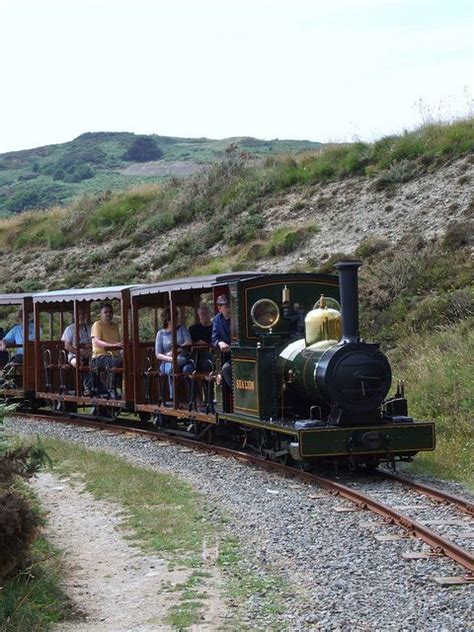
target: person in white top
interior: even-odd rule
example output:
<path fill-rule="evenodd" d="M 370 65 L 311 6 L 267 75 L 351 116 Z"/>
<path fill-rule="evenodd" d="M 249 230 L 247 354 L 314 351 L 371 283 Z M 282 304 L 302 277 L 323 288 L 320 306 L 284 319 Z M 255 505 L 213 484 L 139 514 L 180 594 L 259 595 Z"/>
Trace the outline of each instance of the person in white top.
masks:
<path fill-rule="evenodd" d="M 79 343 L 84 346 L 79 350 L 84 364 L 87 365 L 91 352 L 91 325 L 87 321 L 87 316 L 85 312 L 81 310 L 79 313 Z M 62 335 L 61 340 L 64 344 L 65 348 L 68 352 L 68 360 L 72 367 L 76 367 L 77 363 L 76 352 L 76 324 L 72 323 L 71 325 L 67 326 Z"/>

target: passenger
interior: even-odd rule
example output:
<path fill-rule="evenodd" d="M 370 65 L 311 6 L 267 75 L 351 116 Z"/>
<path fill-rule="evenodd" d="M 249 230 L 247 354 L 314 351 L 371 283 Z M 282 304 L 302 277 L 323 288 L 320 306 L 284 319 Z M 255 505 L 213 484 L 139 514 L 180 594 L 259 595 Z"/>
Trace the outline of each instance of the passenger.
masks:
<path fill-rule="evenodd" d="M 81 362 L 81 366 L 89 366 L 92 345 L 91 342 L 91 326 L 87 321 L 87 314 L 84 309 L 79 309 L 79 343 L 83 346 L 80 350 Z M 66 327 L 61 338 L 65 348 L 68 352 L 68 361 L 73 368 L 77 367 L 76 348 L 76 325 L 73 323 Z M 92 377 L 88 372 L 84 379 L 84 395 L 88 395 L 92 385 Z"/>
<path fill-rule="evenodd" d="M 229 301 L 227 295 L 220 295 L 217 299 L 216 304 L 218 308 L 219 312 L 212 322 L 212 345 L 221 351 L 222 357 L 222 366 L 221 370 L 222 376 L 228 387 L 232 389 L 232 372 L 230 348 L 231 341 L 230 326 L 230 319 L 231 317 Z"/>
<path fill-rule="evenodd" d="M 172 378 L 173 368 L 173 331 L 171 321 L 171 314 L 170 309 L 166 308 L 162 312 L 160 316 L 162 327 L 156 334 L 155 347 L 155 355 L 158 360 L 162 361 L 161 371 L 168 376 L 170 397 L 173 398 L 173 382 Z M 185 348 L 191 346 L 192 342 L 190 334 L 187 328 L 183 325 L 178 325 L 176 332 L 176 338 L 178 357 L 177 355 L 178 368 L 181 373 L 192 373 L 195 368 Z"/>
<path fill-rule="evenodd" d="M 7 347 L 16 347 L 16 351 L 14 356 L 11 360 L 11 363 L 16 364 L 23 364 L 23 356 L 24 350 L 22 346 L 24 342 L 23 331 L 23 311 L 20 309 L 18 313 L 17 322 L 7 333 L 0 342 L 0 352 L 7 350 Z M 35 333 L 33 321 L 30 318 L 28 326 L 28 341 L 34 341 Z"/>
<path fill-rule="evenodd" d="M 0 351 L 0 370 L 2 370 L 9 360 L 9 354 L 7 350 L 6 349 Z M 0 327 L 0 342 L 4 337 L 5 333 L 3 327 Z"/>
<path fill-rule="evenodd" d="M 209 308 L 206 303 L 202 303 L 197 310 L 197 314 L 200 322 L 190 326 L 189 331 L 193 344 L 200 345 L 206 345 L 210 347 L 212 343 L 212 325 Z M 207 349 L 197 351 L 196 366 L 198 372 L 209 372 L 213 369 L 210 363 L 210 354 Z"/>
<path fill-rule="evenodd" d="M 91 331 L 92 348 L 91 369 L 95 370 L 99 372 L 105 370 L 113 368 L 119 368 L 123 366 L 123 361 L 122 352 L 123 346 L 118 325 L 113 320 L 113 310 L 111 304 L 106 304 L 101 307 L 100 319 L 94 322 Z M 98 395 L 108 394 L 108 391 L 100 379 L 97 387 L 98 391 Z M 117 379 L 114 373 L 112 386 L 112 390 L 116 393 Z M 112 351 L 113 355 L 110 355 L 109 351 Z"/>
<path fill-rule="evenodd" d="M 82 365 L 88 366 L 92 348 L 91 339 L 91 325 L 87 321 L 87 315 L 84 310 L 79 310 L 79 341 L 81 345 L 84 345 L 80 352 L 82 361 Z M 76 327 L 75 323 L 73 323 L 66 327 L 61 338 L 65 348 L 68 352 L 68 362 L 75 368 L 77 364 L 76 351 Z"/>

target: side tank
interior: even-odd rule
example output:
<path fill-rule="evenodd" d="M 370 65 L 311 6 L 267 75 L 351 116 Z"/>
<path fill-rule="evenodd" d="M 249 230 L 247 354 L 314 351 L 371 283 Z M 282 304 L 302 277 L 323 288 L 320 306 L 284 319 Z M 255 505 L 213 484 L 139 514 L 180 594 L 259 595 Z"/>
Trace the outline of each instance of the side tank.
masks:
<path fill-rule="evenodd" d="M 305 322 L 305 339 L 294 341 L 280 352 L 278 362 L 288 397 L 293 400 L 294 406 L 300 414 L 309 417 L 316 406 L 320 419 L 329 423 L 345 425 L 380 421 L 380 407 L 390 389 L 391 381 L 391 370 L 388 360 L 376 343 L 366 343 L 360 340 L 358 333 L 358 304 L 357 271 L 361 264 L 353 261 L 336 264 L 340 274 L 342 313 L 342 333 L 341 328 L 341 314 L 321 301 L 318 307 L 307 314 Z"/>

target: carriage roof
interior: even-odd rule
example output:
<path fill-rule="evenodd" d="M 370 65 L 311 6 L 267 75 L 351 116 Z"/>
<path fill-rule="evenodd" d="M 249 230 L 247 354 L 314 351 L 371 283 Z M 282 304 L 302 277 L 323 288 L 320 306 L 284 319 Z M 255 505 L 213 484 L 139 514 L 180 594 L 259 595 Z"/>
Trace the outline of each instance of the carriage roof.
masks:
<path fill-rule="evenodd" d="M 141 286 L 133 285 L 117 285 L 119 286 L 68 289 L 37 293 L 32 296 L 35 303 L 62 302 L 70 302 L 75 300 L 82 301 L 97 301 L 117 299 L 121 299 L 124 291 Z"/>
<path fill-rule="evenodd" d="M 155 284 L 149 284 L 137 287 L 131 290 L 131 297 L 169 292 L 212 289 L 212 288 L 225 285 L 246 278 L 265 276 L 265 273 L 254 271 L 246 271 L 244 272 L 234 272 L 212 275 L 208 275 L 163 281 Z"/>
<path fill-rule="evenodd" d="M 33 294 L 31 293 L 12 293 L 10 294 L 0 294 L 0 305 L 18 305 L 23 304 L 24 300 L 32 298 Z"/>

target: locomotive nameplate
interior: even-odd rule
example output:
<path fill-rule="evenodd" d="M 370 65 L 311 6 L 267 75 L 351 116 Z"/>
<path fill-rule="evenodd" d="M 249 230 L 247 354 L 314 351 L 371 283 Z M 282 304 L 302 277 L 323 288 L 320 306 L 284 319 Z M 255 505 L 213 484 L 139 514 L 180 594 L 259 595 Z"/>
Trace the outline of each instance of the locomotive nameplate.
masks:
<path fill-rule="evenodd" d="M 243 415 L 255 417 L 261 420 L 277 419 L 277 401 L 275 383 L 276 375 L 275 371 L 276 361 L 276 351 L 274 347 L 242 347 L 235 351 L 232 358 L 234 407 L 235 412 Z"/>
<path fill-rule="evenodd" d="M 253 380 L 247 380 L 237 379 L 236 382 L 236 388 L 240 390 L 249 390 L 254 391 L 255 389 L 255 381 Z"/>
<path fill-rule="evenodd" d="M 256 387 L 257 377 L 257 362 L 256 358 L 251 358 L 239 357 L 233 356 L 234 385 L 234 410 L 241 412 L 259 414 L 258 391 Z"/>

